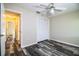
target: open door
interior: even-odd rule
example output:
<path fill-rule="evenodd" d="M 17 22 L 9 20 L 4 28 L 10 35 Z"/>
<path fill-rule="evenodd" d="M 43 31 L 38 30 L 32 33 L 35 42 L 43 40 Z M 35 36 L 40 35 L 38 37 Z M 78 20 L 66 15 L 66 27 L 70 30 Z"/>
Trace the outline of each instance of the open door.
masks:
<path fill-rule="evenodd" d="M 9 11 L 5 11 L 4 16 L 4 18 L 6 25 L 5 24 L 6 29 L 5 27 L 6 31 L 6 36 L 5 49 L 5 55 L 15 55 L 17 51 L 17 49 L 21 48 L 21 35 L 20 30 L 21 32 L 20 23 L 21 25 L 20 20 L 20 14 L 13 12 Z"/>

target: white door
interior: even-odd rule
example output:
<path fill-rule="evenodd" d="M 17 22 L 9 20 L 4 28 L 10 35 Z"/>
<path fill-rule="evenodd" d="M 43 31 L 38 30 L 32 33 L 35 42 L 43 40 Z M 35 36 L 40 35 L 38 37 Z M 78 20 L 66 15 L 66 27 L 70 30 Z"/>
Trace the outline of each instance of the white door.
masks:
<path fill-rule="evenodd" d="M 37 42 L 42 41 L 48 39 L 49 39 L 49 20 L 43 16 L 40 16 L 37 22 L 38 22 L 37 25 Z"/>

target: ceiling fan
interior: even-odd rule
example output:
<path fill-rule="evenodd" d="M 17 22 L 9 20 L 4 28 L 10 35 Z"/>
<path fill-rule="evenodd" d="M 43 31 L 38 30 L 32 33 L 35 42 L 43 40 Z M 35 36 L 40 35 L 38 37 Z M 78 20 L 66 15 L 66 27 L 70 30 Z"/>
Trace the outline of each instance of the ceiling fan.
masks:
<path fill-rule="evenodd" d="M 47 13 L 45 14 L 52 14 L 50 13 L 55 14 L 61 12 L 66 8 L 59 8 L 55 7 L 54 3 L 50 3 L 47 5 L 40 4 L 39 6 L 34 6 L 37 8 L 41 8 L 45 10 L 41 11 L 35 11 L 40 14 L 40 13 L 45 12 Z"/>

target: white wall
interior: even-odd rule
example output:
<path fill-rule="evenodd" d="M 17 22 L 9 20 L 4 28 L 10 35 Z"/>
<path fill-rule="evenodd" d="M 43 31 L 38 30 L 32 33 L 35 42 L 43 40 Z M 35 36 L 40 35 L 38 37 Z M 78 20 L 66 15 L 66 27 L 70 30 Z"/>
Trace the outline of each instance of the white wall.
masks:
<path fill-rule="evenodd" d="M 24 6 L 20 4 L 5 4 L 5 9 L 10 9 L 14 11 L 22 13 L 21 14 L 21 46 L 24 47 L 37 43 L 37 42 L 42 40 L 50 38 L 49 37 L 49 33 L 48 35 L 49 31 L 49 23 L 48 19 L 43 16 L 39 15 L 34 12 L 32 12 L 32 11 L 28 9 Z M 42 25 L 43 25 L 43 26 L 42 27 Z"/>
<path fill-rule="evenodd" d="M 51 18 L 50 23 L 50 35 L 51 39 L 56 40 L 62 42 L 70 43 L 71 44 L 79 46 L 79 10 L 76 11 L 75 11 L 68 13 L 62 14 Z"/>
<path fill-rule="evenodd" d="M 17 4 L 4 4 L 5 9 L 9 9 L 14 11 L 22 13 L 21 14 L 21 46 L 24 47 L 28 46 L 32 44 L 35 44 L 36 42 L 36 33 L 37 35 L 36 30 L 36 21 L 35 17 L 32 12 L 31 12 L 27 9 L 22 6 L 21 6 Z"/>

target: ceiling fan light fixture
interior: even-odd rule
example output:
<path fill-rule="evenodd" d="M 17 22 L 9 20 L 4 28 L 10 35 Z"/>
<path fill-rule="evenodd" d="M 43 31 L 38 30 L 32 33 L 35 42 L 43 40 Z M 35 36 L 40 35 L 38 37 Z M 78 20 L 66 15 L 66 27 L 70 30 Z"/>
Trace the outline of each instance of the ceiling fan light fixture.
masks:
<path fill-rule="evenodd" d="M 52 14 L 55 14 L 55 12 L 53 8 L 50 10 L 51 15 Z"/>

